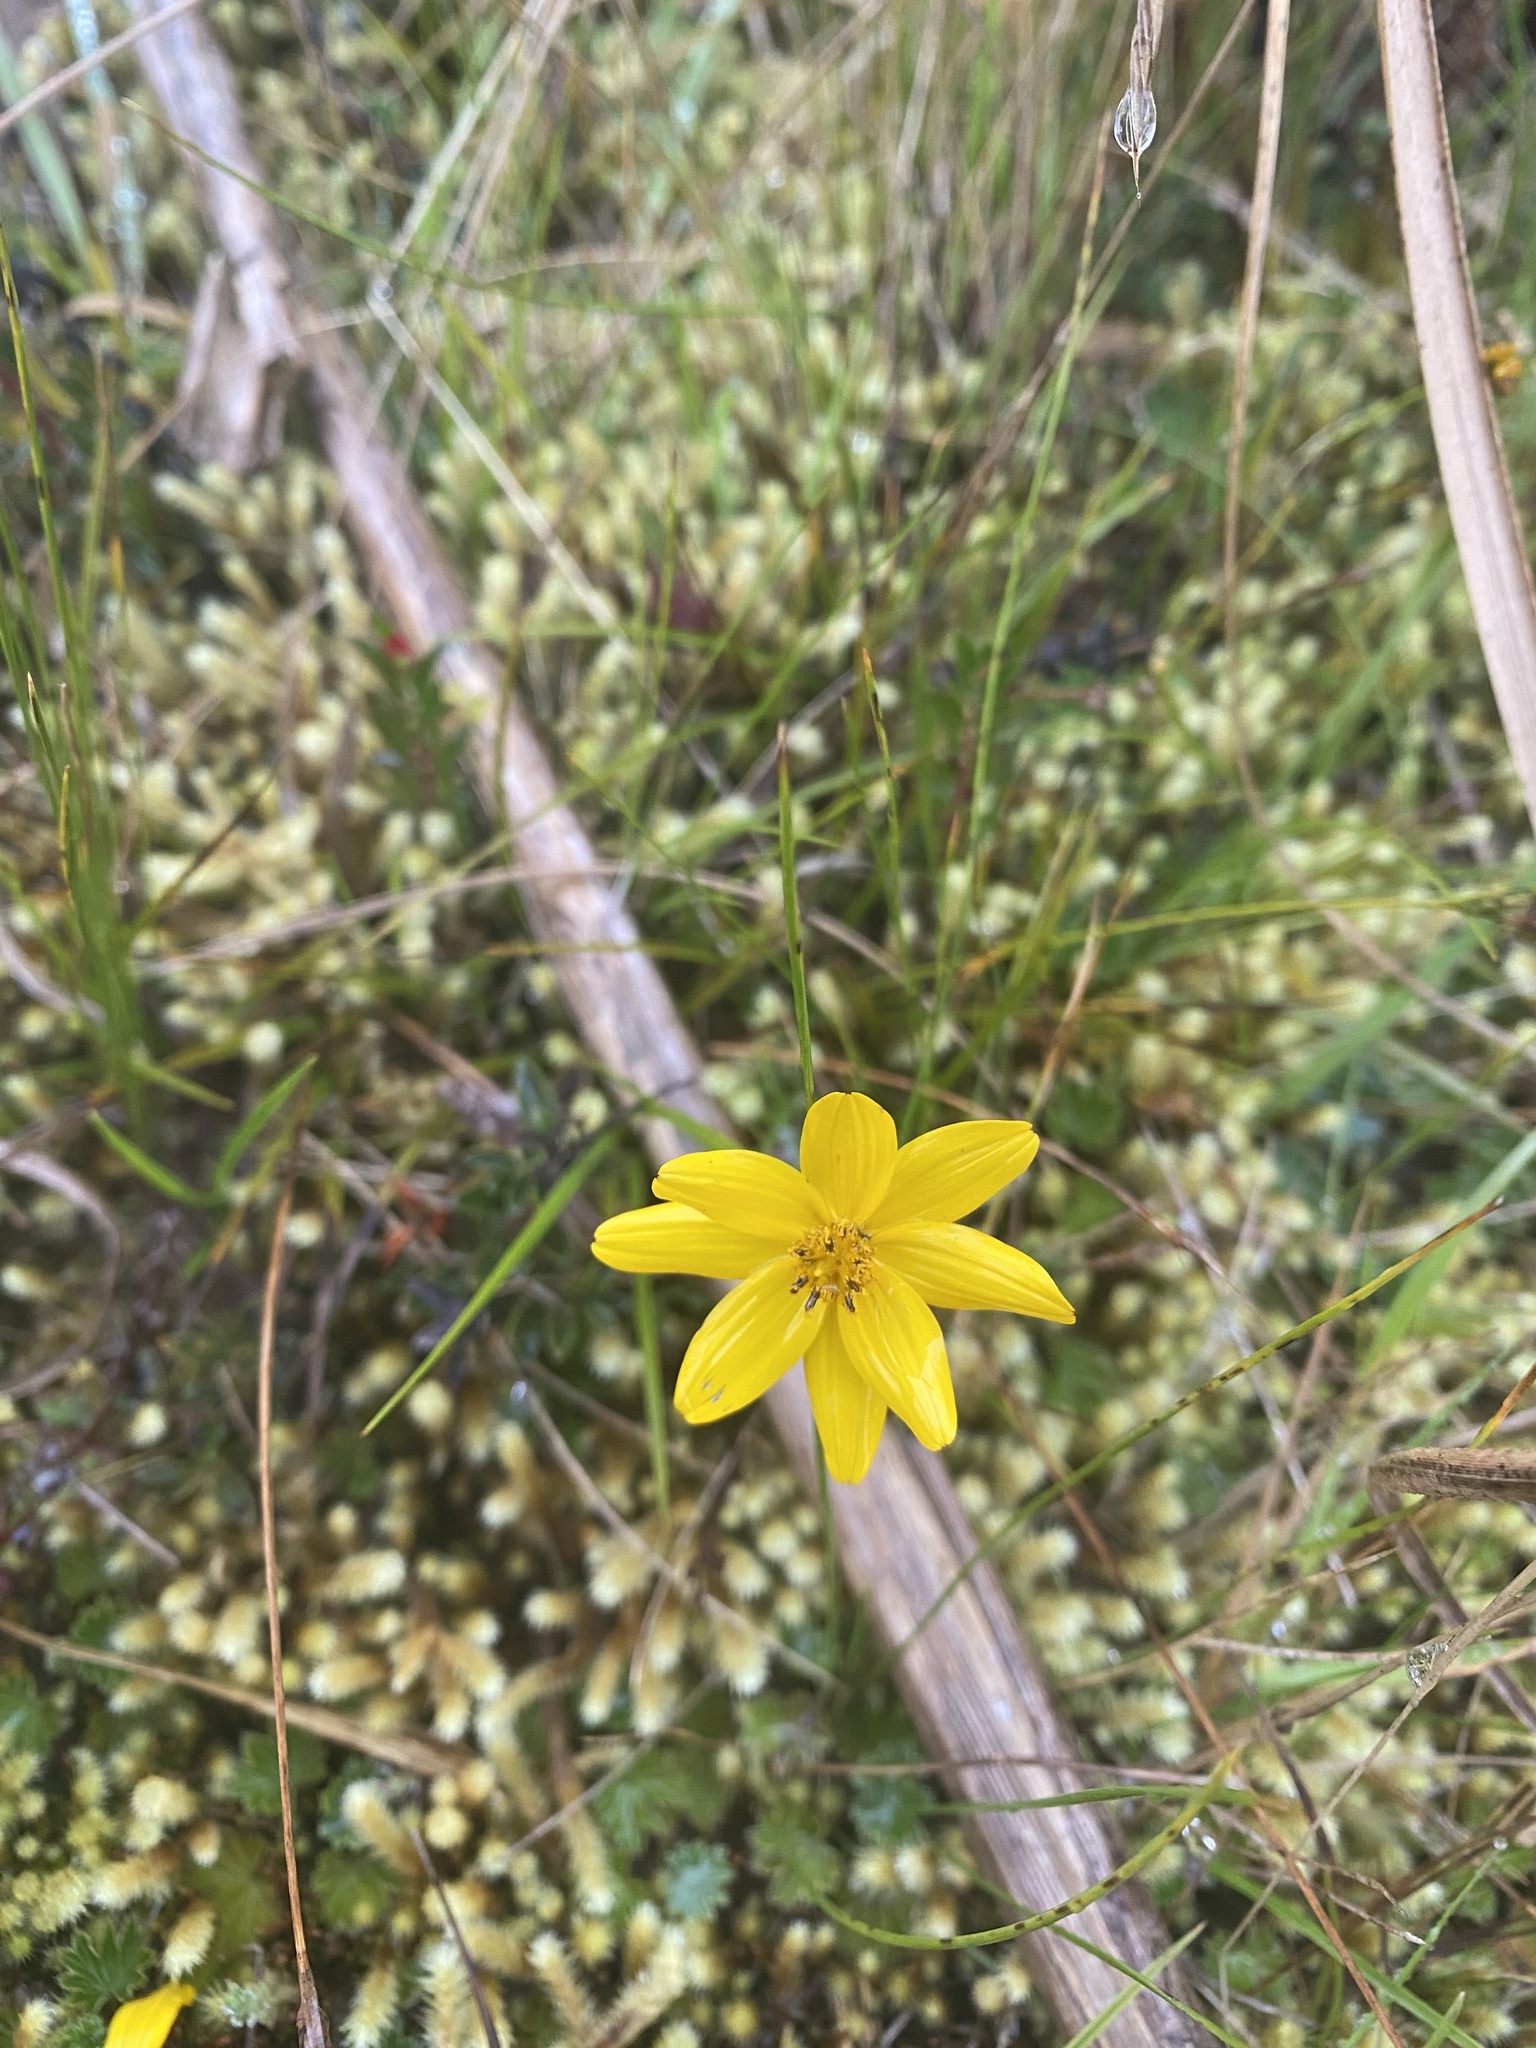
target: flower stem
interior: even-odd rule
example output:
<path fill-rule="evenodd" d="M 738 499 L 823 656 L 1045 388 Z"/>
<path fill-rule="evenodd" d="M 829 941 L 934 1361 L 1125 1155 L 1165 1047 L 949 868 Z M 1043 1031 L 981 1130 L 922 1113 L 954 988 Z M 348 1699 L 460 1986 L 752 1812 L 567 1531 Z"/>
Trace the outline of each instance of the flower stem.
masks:
<path fill-rule="evenodd" d="M 902 915 L 900 829 L 896 784 L 889 743 L 871 660 L 866 648 L 860 647 L 859 657 L 866 696 L 870 709 L 884 777 L 887 850 L 887 887 L 889 893 L 892 943 L 910 980 L 910 964 Z"/>
<path fill-rule="evenodd" d="M 780 722 L 777 735 L 778 790 L 781 864 L 787 942 L 803 1085 L 808 1110 L 816 1098 L 803 947 L 798 907 L 794 831 L 788 761 L 786 725 Z M 840 1601 L 835 1534 L 825 1453 L 818 1428 L 814 1438 L 822 1525 L 826 1610 L 826 1663 L 835 1670 L 837 1646 L 840 1633 Z"/>
<path fill-rule="evenodd" d="M 803 945 L 798 908 L 794 830 L 789 775 L 786 725 L 780 722 L 777 737 L 778 790 L 781 863 L 787 947 L 794 1000 L 801 1069 L 807 1109 L 815 1100 L 815 1089 Z"/>

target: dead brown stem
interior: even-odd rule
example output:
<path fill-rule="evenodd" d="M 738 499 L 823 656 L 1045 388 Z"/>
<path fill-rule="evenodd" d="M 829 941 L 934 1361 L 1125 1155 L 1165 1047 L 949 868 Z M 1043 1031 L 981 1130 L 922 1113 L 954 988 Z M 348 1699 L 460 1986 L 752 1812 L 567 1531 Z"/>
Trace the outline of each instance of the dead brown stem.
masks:
<path fill-rule="evenodd" d="M 329 2032 L 315 1989 L 305 1933 L 297 1867 L 291 1796 L 271 1463 L 271 1386 L 276 1314 L 281 1281 L 286 1228 L 292 1200 L 294 1169 L 291 1162 L 275 1217 L 263 1298 L 258 1357 L 258 1466 L 263 1558 L 272 1677 L 273 1713 L 285 1865 L 298 1985 L 298 2032 L 303 2048 L 330 2048 Z"/>

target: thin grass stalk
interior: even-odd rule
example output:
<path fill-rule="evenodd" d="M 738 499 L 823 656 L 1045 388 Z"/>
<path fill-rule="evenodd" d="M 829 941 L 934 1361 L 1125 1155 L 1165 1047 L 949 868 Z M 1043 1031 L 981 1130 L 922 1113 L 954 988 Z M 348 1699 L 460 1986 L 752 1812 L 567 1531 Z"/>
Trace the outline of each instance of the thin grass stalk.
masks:
<path fill-rule="evenodd" d="M 996 620 L 983 687 L 966 829 L 964 882 L 958 902 L 943 921 L 938 938 L 934 998 L 922 1044 L 914 1089 L 909 1096 L 901 1128 L 903 1140 L 913 1135 L 927 1102 L 922 1088 L 931 1080 L 959 964 L 958 953 L 976 898 L 979 880 L 984 810 L 989 793 L 991 746 L 1005 649 L 1011 629 L 1025 554 L 1033 533 L 1083 327 L 1095 238 L 1104 188 L 1109 126 L 1107 120 L 1101 127 L 1065 341 L 1057 367 L 1026 502 L 1015 529 L 1002 602 Z"/>
<path fill-rule="evenodd" d="M 802 1083 L 807 1110 L 814 1103 L 816 1094 L 803 943 L 799 914 L 792 798 L 789 772 L 786 725 L 780 722 L 777 737 L 778 818 L 786 942 L 795 1013 Z"/>
<path fill-rule="evenodd" d="M 0 267 L 50 592 L 64 649 L 63 671 L 56 674 L 50 661 L 46 628 L 37 615 L 15 538 L 0 518 L 0 532 L 11 588 L 0 581 L 0 652 L 10 667 L 32 759 L 53 810 L 60 860 L 78 948 L 75 970 L 91 1000 L 80 1008 L 98 1035 L 106 1065 L 136 1127 L 142 1126 L 141 1016 L 117 889 L 115 808 L 97 731 L 90 645 L 95 606 L 96 570 L 112 460 L 109 411 L 100 416 L 83 542 L 79 596 L 71 594 L 58 535 L 16 285 L 5 237 L 0 229 Z"/>
<path fill-rule="evenodd" d="M 901 895 L 901 832 L 897 788 L 891 753 L 872 662 L 867 649 L 861 647 L 859 654 L 863 686 L 870 711 L 881 764 L 885 797 L 886 880 L 891 928 L 891 942 L 902 970 L 903 981 L 910 979 L 910 950 L 907 941 Z"/>

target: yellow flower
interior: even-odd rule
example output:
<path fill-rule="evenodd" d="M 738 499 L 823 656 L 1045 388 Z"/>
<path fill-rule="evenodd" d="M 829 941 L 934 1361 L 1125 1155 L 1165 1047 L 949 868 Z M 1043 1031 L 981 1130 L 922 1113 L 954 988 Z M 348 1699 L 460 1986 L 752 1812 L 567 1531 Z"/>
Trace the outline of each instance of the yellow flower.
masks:
<path fill-rule="evenodd" d="M 629 1272 L 682 1273 L 739 1281 L 698 1329 L 682 1362 L 674 1398 L 689 1423 L 716 1421 L 752 1402 L 803 1356 L 808 1390 L 832 1477 L 851 1484 L 868 1472 L 890 1407 L 929 1449 L 949 1444 L 956 1431 L 955 1402 L 943 1336 L 929 1306 L 1008 1310 L 1071 1324 L 1075 1313 L 1046 1272 L 1027 1255 L 957 1221 L 987 1201 L 1032 1163 L 1039 1139 L 1024 1121 L 978 1121 L 941 1128 L 900 1147 L 889 1114 L 861 1093 L 824 1096 L 809 1109 L 802 1129 L 799 1171 L 774 1157 L 743 1150 L 702 1151 L 670 1162 L 652 1183 L 662 1206 L 620 1214 L 599 1226 L 592 1249 L 604 1264 Z"/>
<path fill-rule="evenodd" d="M 119 2007 L 113 2015 L 107 2032 L 104 2048 L 162 2048 L 182 2008 L 193 2001 L 196 1995 L 193 1986 L 180 1981 L 162 1985 L 152 1993 Z"/>

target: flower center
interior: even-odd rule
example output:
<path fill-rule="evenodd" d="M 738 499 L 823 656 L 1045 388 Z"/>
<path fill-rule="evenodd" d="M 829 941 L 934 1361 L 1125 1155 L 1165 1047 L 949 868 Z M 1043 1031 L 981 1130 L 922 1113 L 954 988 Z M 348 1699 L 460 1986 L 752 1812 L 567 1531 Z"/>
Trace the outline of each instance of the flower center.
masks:
<path fill-rule="evenodd" d="M 796 1293 L 810 1289 L 805 1305 L 808 1313 L 825 1294 L 841 1296 L 849 1313 L 855 1310 L 855 1296 L 865 1289 L 872 1263 L 869 1234 L 851 1220 L 842 1219 L 810 1229 L 790 1247 L 790 1255 L 796 1262 L 798 1271 L 790 1291 Z"/>

